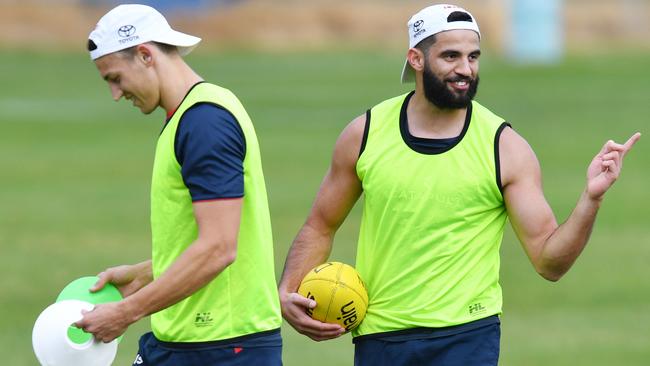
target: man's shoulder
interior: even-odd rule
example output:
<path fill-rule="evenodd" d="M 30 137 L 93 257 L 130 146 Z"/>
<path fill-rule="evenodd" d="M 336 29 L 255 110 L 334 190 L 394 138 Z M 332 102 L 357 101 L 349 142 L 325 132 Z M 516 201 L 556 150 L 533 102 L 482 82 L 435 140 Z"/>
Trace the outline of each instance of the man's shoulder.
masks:
<path fill-rule="evenodd" d="M 199 82 L 195 85 L 195 89 L 199 90 L 200 89 L 204 90 L 208 89 L 217 90 L 224 90 L 228 91 L 232 93 L 230 90 L 224 87 L 214 83 L 203 80 Z"/>
<path fill-rule="evenodd" d="M 493 111 L 476 100 L 472 100 L 471 105 L 472 103 L 472 109 L 474 113 L 486 113 L 494 115 L 496 115 Z"/>
<path fill-rule="evenodd" d="M 236 94 L 231 90 L 227 88 L 210 82 L 205 81 L 201 81 L 193 86 L 191 93 L 194 94 L 195 101 L 201 101 L 214 102 L 218 104 L 228 101 L 236 101 L 238 104 L 240 101 Z"/>
<path fill-rule="evenodd" d="M 180 118 L 176 141 L 177 145 L 188 139 L 193 139 L 197 138 L 201 141 L 218 141 L 231 139 L 239 144 L 245 145 L 243 132 L 238 120 L 229 110 L 219 105 L 209 102 L 198 102 L 186 110 Z"/>
<path fill-rule="evenodd" d="M 376 104 L 373 108 L 388 105 L 400 104 L 401 105 L 407 97 L 408 97 L 414 93 L 414 91 L 408 91 L 410 92 L 403 93 L 399 95 L 391 97 L 380 102 Z"/>
<path fill-rule="evenodd" d="M 207 101 L 199 102 L 194 104 L 185 111 L 181 117 L 181 125 L 205 124 L 204 121 L 219 121 L 236 122 L 236 119 L 232 113 L 221 105 Z"/>
<path fill-rule="evenodd" d="M 471 105 L 472 107 L 472 117 L 492 122 L 494 124 L 499 126 L 505 122 L 506 120 L 478 102 L 473 100 Z"/>

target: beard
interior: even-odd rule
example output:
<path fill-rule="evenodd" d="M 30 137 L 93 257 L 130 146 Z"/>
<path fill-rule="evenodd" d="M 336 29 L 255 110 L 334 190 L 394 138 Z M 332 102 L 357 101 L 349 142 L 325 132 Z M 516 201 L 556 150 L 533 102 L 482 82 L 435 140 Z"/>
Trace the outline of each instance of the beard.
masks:
<path fill-rule="evenodd" d="M 458 76 L 444 80 L 437 78 L 433 73 L 429 66 L 425 65 L 423 72 L 423 84 L 424 94 L 427 100 L 440 109 L 460 109 L 468 107 L 476 94 L 479 82 L 479 75 L 474 79 L 463 76 Z M 459 81 L 467 81 L 470 87 L 464 92 L 457 92 L 450 89 L 447 85 L 448 82 L 456 82 Z"/>

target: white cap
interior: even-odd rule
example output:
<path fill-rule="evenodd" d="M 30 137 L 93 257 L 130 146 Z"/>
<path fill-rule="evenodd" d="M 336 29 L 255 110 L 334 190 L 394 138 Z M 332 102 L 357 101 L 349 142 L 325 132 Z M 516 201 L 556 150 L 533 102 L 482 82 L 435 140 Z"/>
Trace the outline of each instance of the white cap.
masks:
<path fill-rule="evenodd" d="M 102 17 L 93 31 L 89 34 L 88 47 L 92 61 L 105 55 L 151 41 L 177 46 L 180 54 L 186 56 L 202 39 L 197 37 L 173 30 L 163 15 L 153 8 L 145 5 L 135 4 L 127 4 L 117 6 Z"/>
<path fill-rule="evenodd" d="M 437 4 L 423 9 L 411 17 L 408 22 L 409 44 L 409 48 L 413 48 L 424 39 L 441 32 L 452 30 L 471 30 L 476 32 L 480 36 L 480 31 L 474 17 L 469 12 L 464 9 L 454 5 L 444 4 Z M 402 83 L 414 81 L 414 72 L 407 59 L 403 69 L 401 79 Z"/>

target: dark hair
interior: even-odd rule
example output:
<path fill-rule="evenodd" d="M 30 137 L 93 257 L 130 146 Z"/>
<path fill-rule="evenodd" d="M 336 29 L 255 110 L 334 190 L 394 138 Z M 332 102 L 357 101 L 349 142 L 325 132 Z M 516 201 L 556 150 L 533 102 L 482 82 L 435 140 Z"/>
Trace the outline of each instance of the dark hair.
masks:
<path fill-rule="evenodd" d="M 424 39 L 418 43 L 415 47 L 417 49 L 421 50 L 425 55 L 426 56 L 428 54 L 429 50 L 435 43 L 437 39 L 435 34 Z"/>
<path fill-rule="evenodd" d="M 152 41 L 153 42 L 147 42 L 153 44 L 165 54 L 169 55 L 178 52 L 178 48 L 176 46 Z M 136 48 L 137 50 L 137 44 L 136 46 L 130 47 L 116 52 L 116 54 L 125 58 L 134 58 L 137 53 Z"/>

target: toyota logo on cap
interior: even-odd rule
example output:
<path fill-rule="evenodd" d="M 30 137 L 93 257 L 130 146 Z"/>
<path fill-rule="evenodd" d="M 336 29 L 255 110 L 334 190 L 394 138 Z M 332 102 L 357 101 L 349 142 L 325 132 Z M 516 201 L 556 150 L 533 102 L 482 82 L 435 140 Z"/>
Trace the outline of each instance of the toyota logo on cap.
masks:
<path fill-rule="evenodd" d="M 413 24 L 413 28 L 414 32 L 418 32 L 423 24 L 425 22 L 422 20 L 418 20 Z"/>
<path fill-rule="evenodd" d="M 121 26 L 118 30 L 118 35 L 123 38 L 126 38 L 131 36 L 135 33 L 136 29 L 134 26 L 130 25 L 123 25 L 125 26 Z"/>

